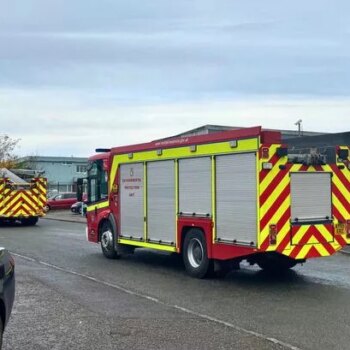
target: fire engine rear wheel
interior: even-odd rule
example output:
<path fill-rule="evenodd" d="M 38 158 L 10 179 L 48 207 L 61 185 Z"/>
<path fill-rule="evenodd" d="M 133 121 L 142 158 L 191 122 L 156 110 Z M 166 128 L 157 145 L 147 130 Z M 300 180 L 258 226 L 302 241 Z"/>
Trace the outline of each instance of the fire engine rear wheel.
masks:
<path fill-rule="evenodd" d="M 186 235 L 184 240 L 183 249 L 183 259 L 186 270 L 189 275 L 196 278 L 203 278 L 207 276 L 212 273 L 213 269 L 213 262 L 208 258 L 207 253 L 206 241 L 204 235 L 202 231 L 198 229 L 191 229 Z"/>
<path fill-rule="evenodd" d="M 22 225 L 27 226 L 32 226 L 36 225 L 36 224 L 38 221 L 38 217 L 29 217 L 31 218 L 27 218 L 21 219 L 21 221 Z"/>
<path fill-rule="evenodd" d="M 102 251 L 105 257 L 111 259 L 116 259 L 120 257 L 118 253 L 115 248 L 115 240 L 114 242 L 115 237 L 112 226 L 111 226 L 110 222 L 106 221 L 102 224 L 100 237 L 101 247 Z"/>

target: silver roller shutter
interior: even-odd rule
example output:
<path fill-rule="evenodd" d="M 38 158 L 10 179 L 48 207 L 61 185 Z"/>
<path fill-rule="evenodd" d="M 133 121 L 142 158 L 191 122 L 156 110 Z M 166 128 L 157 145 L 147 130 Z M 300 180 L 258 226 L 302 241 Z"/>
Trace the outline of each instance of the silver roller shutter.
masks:
<path fill-rule="evenodd" d="M 139 238 L 143 237 L 144 227 L 144 168 L 143 163 L 139 163 L 135 164 L 124 164 L 120 166 L 120 181 L 121 203 L 121 236 L 128 237 Z"/>
<path fill-rule="evenodd" d="M 175 192 L 175 162 L 172 160 L 168 161 L 159 161 L 147 163 L 147 227 L 148 237 L 150 240 L 166 242 L 170 243 L 175 242 L 176 226 Z"/>
<path fill-rule="evenodd" d="M 291 211 L 292 221 L 295 222 L 325 220 L 329 220 L 332 218 L 331 183 L 331 174 L 323 172 L 300 172 L 298 173 L 291 173 Z"/>
<path fill-rule="evenodd" d="M 211 191 L 211 157 L 202 157 L 204 158 L 183 159 L 179 160 L 179 212 L 185 214 L 190 214 L 203 215 L 212 214 Z"/>
<path fill-rule="evenodd" d="M 234 241 L 238 243 L 249 244 L 253 243 L 255 246 L 257 241 L 257 180 L 256 157 L 256 153 L 248 153 L 244 154 L 239 154 L 216 156 L 216 202 L 217 200 L 216 212 L 217 238 L 221 240 Z"/>

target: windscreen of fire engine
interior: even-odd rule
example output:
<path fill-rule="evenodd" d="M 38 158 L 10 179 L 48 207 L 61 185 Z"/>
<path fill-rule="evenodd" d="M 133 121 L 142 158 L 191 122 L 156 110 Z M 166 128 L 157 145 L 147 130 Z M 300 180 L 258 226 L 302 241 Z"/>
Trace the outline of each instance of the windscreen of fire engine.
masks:
<path fill-rule="evenodd" d="M 331 190 L 331 174 L 324 172 L 300 172 L 298 173 L 291 173 L 291 215 L 293 223 L 313 222 L 331 220 L 332 216 L 332 203 L 331 199 L 332 195 Z"/>
<path fill-rule="evenodd" d="M 97 161 L 92 163 L 88 171 L 88 201 L 91 203 L 103 200 L 107 198 L 108 194 L 107 172 L 103 168 L 102 161 Z"/>

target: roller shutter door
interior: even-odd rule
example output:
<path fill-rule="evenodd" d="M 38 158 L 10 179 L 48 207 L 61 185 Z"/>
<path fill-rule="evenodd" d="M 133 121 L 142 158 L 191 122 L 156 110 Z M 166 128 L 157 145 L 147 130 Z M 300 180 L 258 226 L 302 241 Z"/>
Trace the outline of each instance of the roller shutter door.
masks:
<path fill-rule="evenodd" d="M 225 155 L 216 157 L 216 196 L 217 238 L 223 241 L 229 241 L 243 244 L 256 245 L 257 239 L 257 180 L 256 157 L 255 153 Z"/>
<path fill-rule="evenodd" d="M 332 216 L 332 203 L 331 198 L 332 194 L 331 189 L 331 174 L 323 172 L 300 172 L 298 173 L 291 173 L 291 212 L 292 222 L 314 221 L 331 220 Z"/>
<path fill-rule="evenodd" d="M 175 162 L 171 160 L 169 161 L 160 161 L 147 163 L 147 227 L 148 237 L 150 240 L 171 243 L 175 243 L 176 225 L 175 192 Z"/>
<path fill-rule="evenodd" d="M 211 178 L 211 157 L 202 157 L 204 158 L 183 159 L 179 160 L 179 212 L 185 215 L 187 214 L 192 215 L 192 214 L 201 215 L 212 215 Z"/>

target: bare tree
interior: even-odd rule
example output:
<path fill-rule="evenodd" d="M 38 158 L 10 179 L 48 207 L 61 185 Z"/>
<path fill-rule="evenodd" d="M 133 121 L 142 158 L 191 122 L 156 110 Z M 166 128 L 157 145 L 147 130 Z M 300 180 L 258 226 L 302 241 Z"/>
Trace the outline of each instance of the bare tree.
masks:
<path fill-rule="evenodd" d="M 11 168 L 15 167 L 15 162 L 17 158 L 17 157 L 14 153 L 14 151 L 20 140 L 18 139 L 11 138 L 11 137 L 5 134 L 6 135 L 0 135 L 0 168 Z"/>

